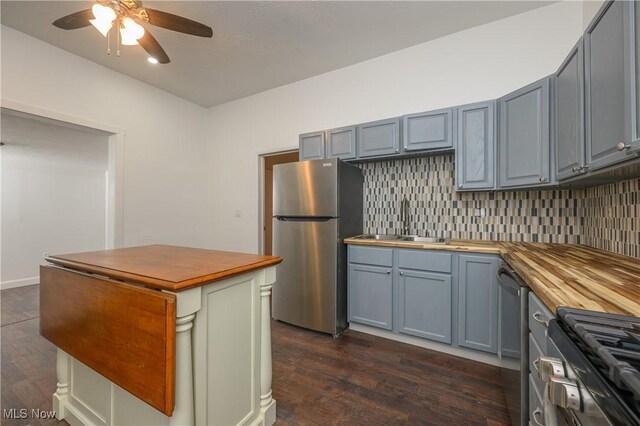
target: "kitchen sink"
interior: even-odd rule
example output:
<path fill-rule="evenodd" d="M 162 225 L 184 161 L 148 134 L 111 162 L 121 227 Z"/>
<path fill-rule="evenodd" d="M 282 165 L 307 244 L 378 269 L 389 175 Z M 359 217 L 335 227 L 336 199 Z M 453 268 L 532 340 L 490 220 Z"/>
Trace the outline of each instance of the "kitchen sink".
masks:
<path fill-rule="evenodd" d="M 416 242 L 434 244 L 448 244 L 450 240 L 446 238 L 432 237 L 408 236 L 403 236 L 399 239 L 402 241 L 411 242 Z"/>
<path fill-rule="evenodd" d="M 359 236 L 353 238 L 358 239 L 366 240 L 389 241 L 412 242 L 420 243 L 435 244 L 448 244 L 450 240 L 446 238 L 430 237 L 425 237 L 410 235 L 404 235 L 406 236 L 399 235 L 377 234 L 366 234 Z"/>
<path fill-rule="evenodd" d="M 390 241 L 401 241 L 403 238 L 403 236 L 394 235 L 380 234 L 369 234 L 365 235 L 362 235 L 354 238 L 357 239 L 369 240 Z"/>

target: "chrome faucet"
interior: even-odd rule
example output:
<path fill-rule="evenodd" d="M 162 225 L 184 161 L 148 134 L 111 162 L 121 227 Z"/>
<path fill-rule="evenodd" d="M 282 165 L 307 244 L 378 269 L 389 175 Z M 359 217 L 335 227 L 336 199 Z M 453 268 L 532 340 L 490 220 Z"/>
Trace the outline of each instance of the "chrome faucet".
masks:
<path fill-rule="evenodd" d="M 401 235 L 409 235 L 410 231 L 409 218 L 409 202 L 405 195 L 401 203 L 400 215 L 402 222 L 402 226 Z"/>

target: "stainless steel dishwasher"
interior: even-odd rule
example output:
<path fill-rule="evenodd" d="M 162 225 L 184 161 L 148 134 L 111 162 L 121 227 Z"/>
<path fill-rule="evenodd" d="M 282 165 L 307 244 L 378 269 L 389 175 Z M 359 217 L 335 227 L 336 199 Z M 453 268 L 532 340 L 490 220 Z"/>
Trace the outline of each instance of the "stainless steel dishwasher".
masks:
<path fill-rule="evenodd" d="M 505 397 L 511 420 L 513 425 L 525 425 L 529 424 L 528 395 L 529 352 L 528 335 L 528 296 L 529 288 L 512 268 L 506 262 L 501 262 L 497 272 L 501 293 L 502 302 L 500 312 L 500 320 L 501 336 L 512 336 L 511 341 L 519 342 L 519 347 L 511 348 L 504 347 L 504 341 L 501 345 L 501 357 L 519 358 L 519 370 L 515 370 L 504 367 L 500 369 L 500 375 Z"/>

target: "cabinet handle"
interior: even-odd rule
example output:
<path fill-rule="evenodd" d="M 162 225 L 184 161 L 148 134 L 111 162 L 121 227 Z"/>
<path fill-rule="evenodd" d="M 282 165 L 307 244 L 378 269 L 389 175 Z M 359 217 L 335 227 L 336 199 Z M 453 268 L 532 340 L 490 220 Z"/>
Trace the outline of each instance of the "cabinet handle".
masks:
<path fill-rule="evenodd" d="M 404 276 L 404 272 L 401 271 L 399 274 L 400 276 Z"/>
<path fill-rule="evenodd" d="M 575 172 L 573 173 L 580 171 L 580 167 L 576 166 L 572 167 L 572 172 Z"/>
<path fill-rule="evenodd" d="M 546 178 L 541 176 L 539 179 L 540 182 L 545 182 L 546 180 Z"/>
<path fill-rule="evenodd" d="M 539 408 L 541 407 L 536 407 L 536 408 L 533 412 L 533 419 L 536 425 L 540 426 L 544 426 L 544 423 L 539 420 L 538 419 L 539 416 L 542 416 L 542 410 Z"/>
<path fill-rule="evenodd" d="M 392 271 L 390 269 L 386 271 L 387 274 L 391 274 Z"/>
<path fill-rule="evenodd" d="M 460 184 L 458 185 L 460 189 L 461 188 L 463 187 L 463 184 Z"/>
<path fill-rule="evenodd" d="M 623 143 L 625 142 L 621 142 L 616 145 L 617 152 L 618 151 L 622 151 L 630 149 L 632 147 L 628 144 Z"/>
<path fill-rule="evenodd" d="M 545 320 L 542 313 L 538 311 L 536 311 L 532 316 L 535 321 L 541 324 L 546 328 L 548 328 L 549 324 L 548 320 Z"/>

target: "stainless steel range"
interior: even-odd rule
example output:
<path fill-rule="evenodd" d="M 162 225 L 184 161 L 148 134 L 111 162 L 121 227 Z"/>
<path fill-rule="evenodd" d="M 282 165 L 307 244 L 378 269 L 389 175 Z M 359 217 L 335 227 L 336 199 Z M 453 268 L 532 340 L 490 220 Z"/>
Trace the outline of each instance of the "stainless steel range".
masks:
<path fill-rule="evenodd" d="M 531 419 L 535 422 L 547 425 L 640 425 L 640 318 L 567 308 L 557 308 L 557 318 L 551 321 L 548 330 L 550 357 L 539 357 L 540 377 L 546 382 L 544 401 L 544 419 Z"/>

